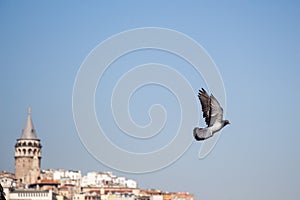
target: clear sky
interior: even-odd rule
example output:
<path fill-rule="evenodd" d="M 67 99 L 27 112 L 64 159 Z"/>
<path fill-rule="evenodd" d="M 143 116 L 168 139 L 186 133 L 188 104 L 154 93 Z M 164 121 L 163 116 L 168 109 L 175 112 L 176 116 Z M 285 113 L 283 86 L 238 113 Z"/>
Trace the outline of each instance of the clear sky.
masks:
<path fill-rule="evenodd" d="M 137 180 L 141 188 L 156 188 L 168 191 L 188 191 L 195 194 L 196 199 L 214 200 L 219 199 L 233 200 L 242 199 L 300 199 L 300 159 L 299 130 L 297 126 L 299 122 L 300 48 L 300 3 L 296 1 L 127 1 L 91 1 L 87 2 L 71 1 L 0 1 L 0 86 L 1 90 L 0 119 L 0 170 L 14 171 L 14 144 L 21 135 L 27 116 L 27 105 L 31 105 L 33 122 L 43 146 L 42 169 L 57 168 L 80 170 L 84 173 L 91 171 L 112 171 L 116 174 Z M 210 155 L 202 160 L 197 159 L 201 143 L 195 141 L 182 157 L 172 165 L 159 171 L 143 174 L 132 174 L 120 172 L 103 165 L 90 155 L 80 141 L 74 124 L 72 110 L 72 91 L 77 72 L 84 59 L 95 46 L 109 37 L 122 31 L 142 27 L 159 27 L 172 29 L 188 35 L 204 47 L 217 65 L 224 82 L 227 100 L 227 111 L 226 116 L 231 122 L 231 126 L 225 127 L 217 144 Z M 137 123 L 146 123 L 145 107 L 154 102 L 161 101 L 167 104 L 170 127 L 178 123 L 176 107 L 174 97 L 159 87 L 149 87 L 150 96 L 145 88 L 134 95 L 130 106 Z M 109 109 L 105 105 L 108 87 L 102 91 L 99 85 L 96 96 L 98 116 L 110 119 Z M 180 62 L 166 54 L 166 60 L 176 65 L 178 70 L 190 77 L 192 86 L 195 91 L 201 87 L 207 88 L 200 77 L 198 83 L 192 75 L 192 71 L 180 68 Z M 165 54 L 142 52 L 144 61 L 160 62 Z M 123 69 L 114 68 L 106 74 L 107 81 L 116 79 L 116 74 L 120 75 Z M 141 62 L 134 62 L 134 56 L 122 62 L 134 66 Z M 138 146 L 140 152 L 153 149 L 151 145 Z M 130 148 L 126 140 L 115 141 L 125 148 Z M 164 139 L 173 138 L 166 132 Z M 200 120 L 199 124 L 204 127 L 204 121 Z"/>

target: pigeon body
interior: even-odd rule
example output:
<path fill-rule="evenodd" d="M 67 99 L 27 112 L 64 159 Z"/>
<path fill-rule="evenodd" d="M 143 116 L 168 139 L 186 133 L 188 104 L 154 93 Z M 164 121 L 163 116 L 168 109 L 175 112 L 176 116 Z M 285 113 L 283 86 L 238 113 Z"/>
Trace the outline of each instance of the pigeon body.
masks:
<path fill-rule="evenodd" d="M 228 120 L 223 120 L 223 110 L 216 98 L 213 95 L 209 96 L 206 91 L 202 88 L 202 90 L 199 90 L 198 96 L 202 107 L 203 117 L 204 118 L 207 125 L 207 127 L 205 128 L 201 128 L 195 127 L 193 131 L 194 136 L 197 141 L 202 140 L 204 140 L 211 137 L 217 132 L 221 130 L 222 128 L 228 124 L 230 124 Z"/>

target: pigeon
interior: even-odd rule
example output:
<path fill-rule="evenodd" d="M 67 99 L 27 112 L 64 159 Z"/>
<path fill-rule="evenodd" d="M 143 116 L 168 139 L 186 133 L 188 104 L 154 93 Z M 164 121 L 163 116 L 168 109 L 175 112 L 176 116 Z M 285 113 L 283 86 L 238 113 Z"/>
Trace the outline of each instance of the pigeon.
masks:
<path fill-rule="evenodd" d="M 195 127 L 193 131 L 194 136 L 197 141 L 207 139 L 211 137 L 217 132 L 221 130 L 222 128 L 231 123 L 227 120 L 223 120 L 223 110 L 216 98 L 211 94 L 211 96 L 209 96 L 207 92 L 202 88 L 202 90 L 199 90 L 198 96 L 202 107 L 203 117 L 204 118 L 207 125 L 207 126 L 208 127 L 204 128 Z"/>

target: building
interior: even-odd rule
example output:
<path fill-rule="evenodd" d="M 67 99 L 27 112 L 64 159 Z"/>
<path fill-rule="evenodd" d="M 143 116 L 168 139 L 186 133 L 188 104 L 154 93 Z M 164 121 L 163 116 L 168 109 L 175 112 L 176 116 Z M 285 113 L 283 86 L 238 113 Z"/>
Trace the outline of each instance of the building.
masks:
<path fill-rule="evenodd" d="M 72 185 L 80 187 L 82 175 L 81 176 L 81 171 L 70 170 L 66 170 L 60 169 L 58 170 L 53 170 L 53 180 L 58 180 L 60 181 L 62 185 Z"/>
<path fill-rule="evenodd" d="M 187 192 L 177 192 L 175 193 L 164 193 L 163 196 L 163 200 L 194 200 L 194 195 Z"/>
<path fill-rule="evenodd" d="M 41 149 L 42 147 L 40 141 L 37 137 L 33 124 L 31 117 L 31 110 L 28 106 L 28 114 L 26 123 L 24 128 L 22 131 L 21 138 L 16 140 L 15 149 L 15 175 L 16 179 L 26 185 L 31 183 L 36 182 L 40 174 L 41 156 Z"/>
<path fill-rule="evenodd" d="M 81 186 L 81 180 L 82 178 L 81 171 L 77 170 L 73 170 L 55 169 L 47 169 L 45 170 L 41 170 L 41 174 L 40 175 L 41 179 L 52 180 L 60 181 L 61 185 L 73 185 L 79 187 Z"/>
<path fill-rule="evenodd" d="M 118 177 L 112 174 L 112 172 L 88 172 L 87 175 L 82 177 L 82 181 L 81 186 L 84 187 L 92 186 L 93 187 L 118 187 L 125 188 L 123 187 L 130 188 L 137 188 L 137 182 L 133 180 L 129 179 L 124 178 L 126 177 Z"/>
<path fill-rule="evenodd" d="M 4 194 L 5 194 L 6 197 L 8 193 L 9 195 L 9 190 L 13 189 L 14 188 L 17 186 L 16 180 L 14 174 L 13 174 L 9 172 L 4 171 L 0 171 L 0 185 L 2 185 Z M 0 199 L 1 200 L 1 197 Z"/>
<path fill-rule="evenodd" d="M 51 190 L 57 193 L 58 189 L 60 185 L 60 182 L 59 181 L 49 180 L 38 180 L 37 182 L 29 184 L 30 185 L 27 185 L 28 188 L 40 190 Z"/>
<path fill-rule="evenodd" d="M 52 190 L 42 190 L 24 189 L 20 189 L 18 190 L 10 191 L 8 200 L 57 200 L 56 195 Z"/>
<path fill-rule="evenodd" d="M 160 190 L 155 190 L 151 189 L 153 190 L 141 190 L 138 196 L 137 200 L 194 200 L 194 195 L 186 192 L 164 192 Z"/>
<path fill-rule="evenodd" d="M 88 172 L 86 176 L 83 176 L 82 181 L 82 187 L 93 186 L 98 187 L 102 187 L 106 185 L 111 185 L 113 184 L 112 180 L 113 178 L 113 174 L 110 172 Z"/>
<path fill-rule="evenodd" d="M 106 196 L 105 200 L 136 200 L 136 196 L 134 194 L 130 193 L 113 193 L 106 195 Z"/>
<path fill-rule="evenodd" d="M 56 191 L 54 188 L 53 191 L 54 191 L 60 195 L 67 198 L 67 199 L 71 199 L 74 195 L 74 194 L 82 192 L 81 191 L 81 171 L 70 170 L 58 169 L 48 169 L 46 170 L 42 170 L 41 173 L 41 182 L 45 181 L 47 182 L 51 181 L 60 183 L 59 184 Z"/>
<path fill-rule="evenodd" d="M 72 200 L 101 200 L 101 196 L 99 192 L 97 191 L 90 191 L 92 192 L 88 192 L 76 194 L 73 196 Z"/>
<path fill-rule="evenodd" d="M 156 190 L 152 189 L 153 190 L 141 190 L 139 195 L 137 199 L 140 200 L 164 200 L 163 198 L 163 194 L 164 192 L 160 190 Z"/>

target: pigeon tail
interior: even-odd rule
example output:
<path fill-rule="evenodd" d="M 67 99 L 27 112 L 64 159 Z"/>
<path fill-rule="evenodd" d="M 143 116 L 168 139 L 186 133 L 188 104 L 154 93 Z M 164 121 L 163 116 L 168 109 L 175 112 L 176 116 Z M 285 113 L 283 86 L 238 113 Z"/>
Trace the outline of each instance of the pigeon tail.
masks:
<path fill-rule="evenodd" d="M 194 136 L 197 141 L 202 140 L 204 140 L 213 136 L 212 131 L 208 128 L 201 128 L 195 127 L 193 131 Z"/>

